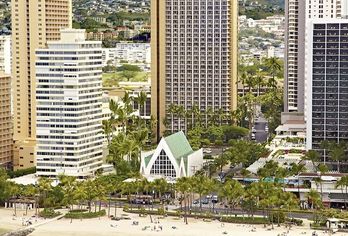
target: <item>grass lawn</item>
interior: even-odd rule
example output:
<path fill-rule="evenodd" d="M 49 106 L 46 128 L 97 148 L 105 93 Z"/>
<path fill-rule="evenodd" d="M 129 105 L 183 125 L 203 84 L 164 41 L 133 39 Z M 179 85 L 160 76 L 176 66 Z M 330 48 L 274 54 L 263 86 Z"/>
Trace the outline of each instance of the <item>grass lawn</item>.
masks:
<path fill-rule="evenodd" d="M 103 87 L 113 87 L 118 86 L 118 83 L 127 81 L 127 79 L 123 77 L 121 72 L 117 72 L 115 73 L 103 73 L 103 77 L 102 75 L 103 81 Z M 147 72 L 137 72 L 134 77 L 129 80 L 132 82 L 147 82 L 148 80 L 149 73 Z"/>

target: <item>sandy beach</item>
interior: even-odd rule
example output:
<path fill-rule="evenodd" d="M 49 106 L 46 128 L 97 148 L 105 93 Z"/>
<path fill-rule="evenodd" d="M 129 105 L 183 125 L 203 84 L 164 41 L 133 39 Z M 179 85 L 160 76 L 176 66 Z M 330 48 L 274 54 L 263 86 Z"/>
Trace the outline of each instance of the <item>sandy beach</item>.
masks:
<path fill-rule="evenodd" d="M 162 236 L 205 236 L 222 235 L 245 236 L 257 235 L 261 236 L 276 236 L 288 231 L 284 226 L 278 227 L 276 225 L 274 230 L 268 230 L 261 225 L 257 226 L 234 224 L 222 224 L 218 221 L 206 222 L 202 220 L 188 219 L 188 225 L 184 224 L 183 219 L 177 219 L 173 217 L 168 217 L 164 219 L 153 218 L 160 223 L 151 223 L 149 216 L 144 218 L 134 214 L 126 214 L 132 219 L 128 220 L 113 221 L 105 217 L 94 219 L 74 220 L 70 223 L 70 219 L 63 219 L 51 222 L 38 226 L 31 235 L 34 236 L 62 236 L 76 236 L 80 235 L 87 236 L 104 236 L 108 235 L 137 236 L 151 236 L 155 235 Z M 9 229 L 14 229 L 23 227 L 20 219 L 14 220 L 12 218 L 13 210 L 0 209 L 0 228 L 5 226 Z M 290 231 L 288 235 L 311 235 L 314 230 L 310 230 L 308 226 L 302 227 L 293 227 Z M 329 235 L 319 231 L 317 235 Z M 133 221 L 139 222 L 139 225 L 133 225 Z M 118 209 L 118 215 L 122 214 L 122 210 Z M 345 235 L 338 233 L 338 236 Z M 42 219 L 37 222 L 43 221 Z M 146 230 L 143 229 L 147 226 Z"/>
<path fill-rule="evenodd" d="M 26 217 L 25 215 L 26 211 L 24 210 L 17 209 L 17 216 L 14 216 L 14 210 L 12 209 L 6 209 L 0 208 L 0 234 L 7 231 L 10 231 L 26 227 L 21 224 L 26 221 L 30 218 L 31 218 L 33 223 L 38 223 L 43 221 L 43 219 L 34 220 L 36 219 L 30 217 L 35 215 L 35 211 L 33 210 L 28 210 L 27 215 Z"/>

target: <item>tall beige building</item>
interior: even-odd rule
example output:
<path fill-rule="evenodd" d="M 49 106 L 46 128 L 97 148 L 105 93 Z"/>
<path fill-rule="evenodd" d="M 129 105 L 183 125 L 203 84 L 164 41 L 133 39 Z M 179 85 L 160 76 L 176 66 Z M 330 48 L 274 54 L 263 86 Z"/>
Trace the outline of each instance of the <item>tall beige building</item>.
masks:
<path fill-rule="evenodd" d="M 341 16 L 341 3 L 348 0 L 286 0 L 285 3 L 286 30 L 285 31 L 285 69 L 284 96 L 284 108 L 285 112 L 295 112 L 304 113 L 305 109 L 305 102 L 306 98 L 305 89 L 306 86 L 305 81 L 306 68 L 310 66 L 306 64 L 305 55 L 308 36 L 308 32 L 307 26 L 310 21 L 316 19 L 322 20 L 340 18 Z"/>
<path fill-rule="evenodd" d="M 221 109 L 225 112 L 236 109 L 237 103 L 237 72 L 238 50 L 237 42 L 238 20 L 238 0 L 151 0 L 151 16 L 152 80 L 152 102 L 151 106 L 152 114 L 157 120 L 157 133 L 160 137 L 166 128 L 172 132 L 180 130 L 187 130 L 189 121 L 194 117 L 176 117 L 168 113 L 168 109 L 171 104 L 183 106 L 185 110 L 190 110 L 196 104 L 202 112 L 208 109 L 216 110 Z M 162 124 L 166 118 L 167 127 Z"/>
<path fill-rule="evenodd" d="M 14 124 L 14 164 L 15 169 L 27 168 L 35 165 L 35 146 L 36 124 L 36 100 L 35 55 L 35 50 L 46 46 L 46 41 L 56 40 L 60 40 L 60 28 L 72 28 L 72 4 L 71 0 L 11 0 L 12 12 L 12 53 L 13 57 L 12 66 L 13 88 Z"/>
<path fill-rule="evenodd" d="M 12 136 L 12 131 L 11 108 L 11 78 L 9 75 L 5 75 L 1 70 L 0 73 L 0 167 L 10 167 L 12 160 L 12 143 L 13 145 Z"/>

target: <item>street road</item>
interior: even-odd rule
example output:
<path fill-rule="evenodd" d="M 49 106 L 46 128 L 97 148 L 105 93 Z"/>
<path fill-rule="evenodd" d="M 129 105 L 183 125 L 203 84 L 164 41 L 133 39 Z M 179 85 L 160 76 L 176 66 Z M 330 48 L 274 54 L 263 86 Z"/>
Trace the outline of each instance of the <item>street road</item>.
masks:
<path fill-rule="evenodd" d="M 269 133 L 265 131 L 265 128 L 267 124 L 266 118 L 265 120 L 261 115 L 255 122 L 254 127 L 256 131 L 255 134 L 255 138 L 256 142 L 261 143 L 267 141 L 268 134 Z"/>

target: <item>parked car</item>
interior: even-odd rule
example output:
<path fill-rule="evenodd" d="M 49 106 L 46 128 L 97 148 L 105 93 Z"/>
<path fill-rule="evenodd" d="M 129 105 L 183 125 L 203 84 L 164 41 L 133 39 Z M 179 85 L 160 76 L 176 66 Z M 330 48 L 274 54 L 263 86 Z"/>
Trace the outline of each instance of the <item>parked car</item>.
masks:
<path fill-rule="evenodd" d="M 212 200 L 211 198 L 212 203 L 216 203 L 214 204 L 218 203 L 218 197 L 219 196 L 216 195 L 212 196 Z"/>
<path fill-rule="evenodd" d="M 251 135 L 251 139 L 254 140 L 256 139 L 255 133 L 252 133 Z"/>
<path fill-rule="evenodd" d="M 204 205 L 209 204 L 209 200 L 207 199 L 203 199 L 202 202 L 202 204 L 206 204 Z"/>
<path fill-rule="evenodd" d="M 203 148 L 203 153 L 207 153 L 208 154 L 212 153 L 212 152 L 211 148 L 205 148 L 204 150 Z"/>

